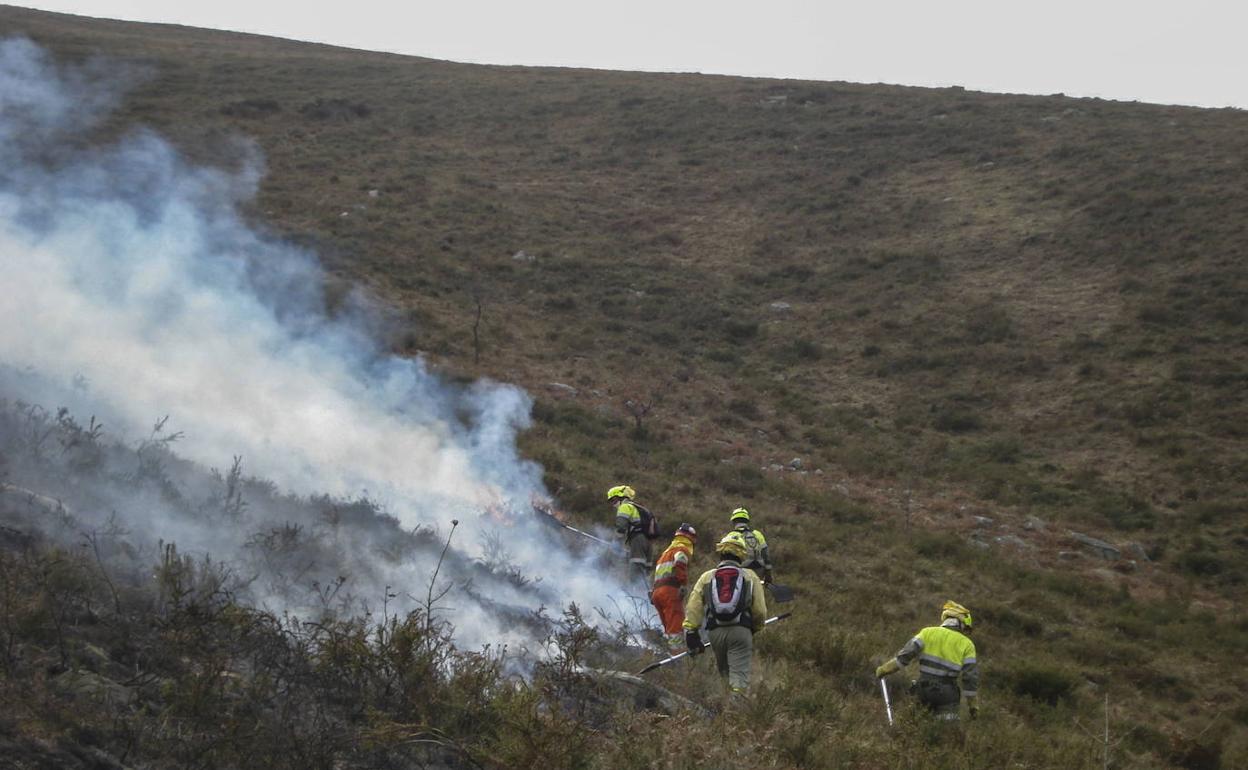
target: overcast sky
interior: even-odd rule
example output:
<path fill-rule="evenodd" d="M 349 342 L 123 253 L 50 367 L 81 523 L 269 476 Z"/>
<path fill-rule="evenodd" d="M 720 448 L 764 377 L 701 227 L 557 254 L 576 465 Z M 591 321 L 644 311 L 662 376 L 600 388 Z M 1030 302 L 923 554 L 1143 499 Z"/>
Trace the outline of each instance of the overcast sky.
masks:
<path fill-rule="evenodd" d="M 240 31 L 466 62 L 693 72 L 932 86 L 960 85 L 973 90 L 1082 96 L 1218 107 L 1248 107 L 1248 3 L 1244 0 L 966 0 L 717 0 L 629 0 L 620 3 L 595 0 L 342 0 L 338 2 L 275 2 L 260 0 L 10 0 L 20 5 L 100 17 L 167 22 Z"/>

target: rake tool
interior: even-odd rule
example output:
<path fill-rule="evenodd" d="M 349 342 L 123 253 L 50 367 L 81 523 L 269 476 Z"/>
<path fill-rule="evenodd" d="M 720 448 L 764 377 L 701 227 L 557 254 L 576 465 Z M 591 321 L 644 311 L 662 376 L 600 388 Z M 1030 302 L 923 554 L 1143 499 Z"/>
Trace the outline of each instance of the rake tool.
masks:
<path fill-rule="evenodd" d="M 637 673 L 641 675 L 681 659 L 689 655 L 689 651 L 685 651 L 656 662 L 647 666 Z M 782 620 L 791 616 L 792 612 L 786 612 L 768 619 L 763 624 L 768 625 Z M 710 647 L 710 642 L 703 642 L 703 648 Z"/>

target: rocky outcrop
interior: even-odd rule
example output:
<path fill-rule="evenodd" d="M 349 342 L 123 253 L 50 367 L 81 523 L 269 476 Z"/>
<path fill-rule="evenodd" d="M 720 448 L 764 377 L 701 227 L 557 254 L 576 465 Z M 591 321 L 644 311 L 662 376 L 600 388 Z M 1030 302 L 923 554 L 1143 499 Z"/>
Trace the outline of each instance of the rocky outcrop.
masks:
<path fill-rule="evenodd" d="M 1068 531 L 1068 535 L 1088 552 L 1098 557 L 1111 561 L 1115 561 L 1121 558 L 1123 552 L 1116 546 L 1107 542 L 1078 532 Z"/>

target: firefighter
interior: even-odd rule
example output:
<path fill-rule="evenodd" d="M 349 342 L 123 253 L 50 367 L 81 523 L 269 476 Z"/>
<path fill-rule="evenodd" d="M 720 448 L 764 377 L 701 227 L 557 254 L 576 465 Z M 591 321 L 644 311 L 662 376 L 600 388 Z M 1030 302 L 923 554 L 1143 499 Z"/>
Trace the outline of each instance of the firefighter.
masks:
<path fill-rule="evenodd" d="M 943 720 L 959 720 L 960 700 L 965 697 L 971 719 L 977 718 L 979 710 L 977 696 L 979 677 L 975 646 L 970 637 L 972 630 L 972 617 L 968 609 L 950 599 L 942 608 L 940 625 L 923 628 L 903 646 L 894 658 L 888 660 L 876 669 L 876 676 L 882 678 L 901 669 L 915 659 L 919 660 L 919 678 L 916 683 L 917 694 L 921 703 Z"/>
<path fill-rule="evenodd" d="M 677 529 L 669 546 L 660 556 L 655 566 L 651 600 L 657 611 L 662 622 L 670 654 L 675 655 L 681 652 L 685 645 L 683 628 L 684 614 L 684 601 L 688 577 L 688 566 L 693 556 L 697 533 L 691 524 L 682 523 Z"/>
<path fill-rule="evenodd" d="M 625 553 L 627 554 L 629 579 L 632 580 L 634 576 L 644 582 L 648 582 L 653 558 L 650 539 L 647 529 L 651 518 L 643 507 L 634 502 L 636 492 L 630 485 L 618 485 L 608 489 L 607 498 L 615 513 L 615 529 L 622 536 Z"/>
<path fill-rule="evenodd" d="M 748 689 L 752 659 L 753 635 L 764 627 L 767 615 L 763 584 L 754 572 L 741 566 L 749 551 L 740 532 L 728 533 L 714 548 L 721 561 L 717 566 L 703 573 L 690 591 L 683 626 L 690 655 L 699 655 L 703 649 L 699 628 L 705 625 L 720 675 L 725 678 L 732 693 L 741 696 Z"/>
<path fill-rule="evenodd" d="M 750 514 L 746 508 L 740 507 L 734 510 L 729 518 L 734 531 L 739 532 L 742 536 L 747 548 L 747 555 L 743 562 L 743 566 L 753 570 L 766 583 L 773 583 L 772 569 L 767 542 L 762 532 L 751 525 Z"/>

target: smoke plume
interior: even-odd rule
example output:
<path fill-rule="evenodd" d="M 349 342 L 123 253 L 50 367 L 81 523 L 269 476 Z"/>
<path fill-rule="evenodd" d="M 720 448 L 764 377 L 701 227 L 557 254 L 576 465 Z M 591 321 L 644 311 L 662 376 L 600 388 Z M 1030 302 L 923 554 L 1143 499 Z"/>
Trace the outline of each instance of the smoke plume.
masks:
<path fill-rule="evenodd" d="M 5 472 L 10 483 L 62 499 L 82 528 L 99 527 L 107 517 L 149 552 L 161 539 L 241 566 L 252 600 L 282 610 L 304 611 L 332 585 L 372 612 L 386 599 L 392 611 L 423 600 L 452 518 L 461 521 L 441 576 L 455 586 L 444 602 L 458 642 L 471 648 L 488 642 L 527 643 L 530 632 L 517 617 L 570 603 L 612 609 L 630 601 L 592 553 L 578 554 L 530 514 L 531 499 L 546 497 L 539 466 L 518 456 L 514 439 L 529 423 L 530 398 L 517 387 L 490 382 L 452 388 L 420 362 L 388 355 L 351 314 L 327 316 L 316 256 L 248 226 L 238 212 L 263 177 L 258 151 L 240 148 L 241 171 L 196 167 L 151 131 L 136 130 L 103 148 L 84 141 L 120 100 L 121 91 L 105 66 L 60 66 L 29 40 L 0 41 L 0 365 L 0 395 L 6 398 Z M 18 441 L 36 423 L 53 428 L 63 444 L 54 451 Z M 298 544 L 285 550 L 272 545 L 283 531 Z M 104 434 L 90 435 L 89 416 L 104 421 Z"/>

